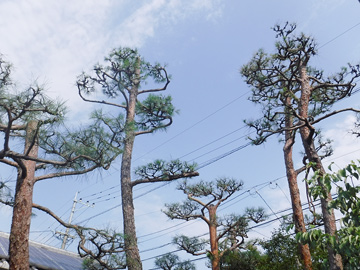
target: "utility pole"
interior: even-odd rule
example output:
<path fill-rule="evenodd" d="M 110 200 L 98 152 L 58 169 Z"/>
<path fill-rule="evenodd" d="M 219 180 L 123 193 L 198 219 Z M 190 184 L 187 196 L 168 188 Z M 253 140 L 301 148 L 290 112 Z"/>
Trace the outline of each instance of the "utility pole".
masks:
<path fill-rule="evenodd" d="M 73 204 L 69 219 L 68 224 L 71 224 L 74 212 L 75 212 L 75 210 L 77 202 L 77 198 L 78 192 L 76 192 L 73 202 Z M 68 238 L 69 232 L 69 228 L 66 228 L 66 232 L 65 232 L 62 244 L 61 249 L 65 249 L 65 246 Z"/>
<path fill-rule="evenodd" d="M 77 197 L 77 196 L 79 192 L 77 191 L 74 198 L 72 208 L 69 219 L 68 224 L 71 224 L 74 213 L 76 211 L 76 205 L 78 203 L 80 203 L 87 207 L 94 207 L 94 204 L 90 205 L 88 202 L 84 203 L 83 203 L 81 198 L 78 202 Z M 56 232 L 57 234 L 64 235 L 61 247 L 61 249 L 65 249 L 66 243 L 69 237 L 71 238 L 75 238 L 75 237 L 69 234 L 69 228 L 66 228 L 66 229 L 65 233 L 57 231 Z M 83 209 L 81 208 L 79 209 L 77 209 L 78 210 Z"/>

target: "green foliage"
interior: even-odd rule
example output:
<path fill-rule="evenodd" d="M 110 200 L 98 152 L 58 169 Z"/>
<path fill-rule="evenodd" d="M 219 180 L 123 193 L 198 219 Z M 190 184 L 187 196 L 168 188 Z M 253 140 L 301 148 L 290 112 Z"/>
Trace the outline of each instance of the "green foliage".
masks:
<path fill-rule="evenodd" d="M 171 253 L 169 253 L 155 259 L 155 266 L 163 270 L 196 270 L 195 265 L 191 262 L 187 260 L 188 261 L 181 261 L 179 257 L 179 256 L 176 255 Z"/>
<path fill-rule="evenodd" d="M 138 134 L 149 133 L 159 130 L 166 129 L 172 122 L 172 117 L 176 111 L 172 103 L 172 97 L 155 94 L 157 92 L 165 90 L 170 81 L 170 77 L 164 67 L 157 63 L 151 64 L 147 62 L 139 55 L 138 51 L 130 48 L 120 48 L 112 51 L 108 57 L 106 57 L 104 65 L 98 64 L 94 66 L 92 75 L 89 75 L 84 73 L 78 77 L 77 84 L 80 96 L 86 101 L 109 105 L 124 109 L 128 117 L 130 110 L 134 110 L 134 118 L 127 122 L 125 131 L 132 131 Z M 111 100 L 118 98 L 121 100 L 117 103 L 110 102 L 103 100 L 89 100 L 81 94 L 90 94 L 100 91 L 105 95 L 105 97 Z M 155 85 L 162 84 L 160 88 L 142 90 L 141 86 L 147 84 Z M 129 108 L 129 104 L 134 100 L 137 102 L 135 108 Z M 148 93 L 147 97 L 142 99 L 137 96 Z"/>
<path fill-rule="evenodd" d="M 137 117 L 136 124 L 137 130 L 143 130 L 141 131 L 152 130 L 156 130 L 166 128 L 163 124 L 165 120 L 170 120 L 176 111 L 173 105 L 171 96 L 166 96 L 149 94 L 146 99 L 142 102 L 138 101 L 136 107 L 136 113 Z"/>
<path fill-rule="evenodd" d="M 122 234 L 120 234 L 113 230 L 98 230 L 86 228 L 78 229 L 77 232 L 81 240 L 80 241 L 78 247 L 79 256 L 83 258 L 83 269 L 90 270 L 95 270 L 106 269 L 110 270 L 121 269 L 126 269 L 124 246 L 124 238 Z"/>
<path fill-rule="evenodd" d="M 195 163 L 191 163 L 183 162 L 178 159 L 167 162 L 163 160 L 156 160 L 146 165 L 140 166 L 135 169 L 135 173 L 139 178 L 148 179 L 167 179 L 172 176 L 180 175 L 193 172 L 195 171 L 197 165 Z"/>
<path fill-rule="evenodd" d="M 189 253 L 195 255 L 198 253 L 199 253 L 205 248 L 208 243 L 208 241 L 197 237 L 190 237 L 183 235 L 178 236 L 174 237 L 172 242 L 183 250 L 184 250 Z"/>
<path fill-rule="evenodd" d="M 99 266 L 97 266 L 94 259 L 90 258 L 84 258 L 82 262 L 82 269 L 85 270 L 96 270 L 100 269 Z"/>
<path fill-rule="evenodd" d="M 145 61 L 139 54 L 137 49 L 125 48 L 119 48 L 113 50 L 108 57 L 105 58 L 105 62 L 109 65 L 104 67 L 105 66 L 97 65 L 95 68 L 97 75 L 104 74 L 104 70 L 108 74 L 113 78 L 116 78 L 113 82 L 114 86 L 113 88 L 113 92 L 106 91 L 106 88 L 103 88 L 105 94 L 111 96 L 116 92 L 115 88 L 119 87 L 119 85 L 115 82 L 120 82 L 120 86 L 120 91 L 134 87 L 137 83 L 142 83 L 146 84 L 147 79 L 152 79 L 156 83 L 161 83 L 166 82 L 167 79 L 164 73 L 164 69 L 159 63 L 151 64 Z M 140 81 L 137 80 L 135 73 L 137 67 L 141 68 L 140 69 Z M 138 59 L 141 61 L 138 64 Z"/>
<path fill-rule="evenodd" d="M 200 206 L 198 204 L 191 200 L 187 200 L 181 203 L 177 203 L 165 204 L 166 210 L 161 210 L 171 219 L 177 219 L 181 217 L 182 219 L 187 221 L 197 219 L 200 214 L 200 213 L 196 214 L 197 210 L 199 210 Z"/>
<path fill-rule="evenodd" d="M 221 260 L 221 270 L 236 270 L 240 269 L 249 270 L 267 270 L 282 269 L 297 270 L 303 268 L 300 256 L 298 250 L 298 243 L 293 234 L 288 234 L 285 224 L 282 224 L 279 229 L 273 231 L 270 239 L 262 240 L 256 240 L 253 245 L 252 243 L 245 245 L 243 249 L 238 249 L 226 252 Z M 311 247 L 312 261 L 313 270 L 324 270 L 328 269 L 327 260 L 327 253 L 326 248 L 319 248 Z"/>
<path fill-rule="evenodd" d="M 192 194 L 192 196 L 201 198 L 202 197 L 206 197 L 212 195 L 217 199 L 221 198 L 222 199 L 226 198 L 230 196 L 234 193 L 242 189 L 243 185 L 243 182 L 232 178 L 219 178 L 212 182 L 201 181 L 196 184 L 190 185 L 186 181 L 179 185 L 178 189 L 183 191 L 186 194 Z"/>
<path fill-rule="evenodd" d="M 109 144 L 113 145 L 118 148 L 122 148 L 125 137 L 125 124 L 124 115 L 121 113 L 116 116 L 110 115 L 105 113 L 100 109 L 101 110 L 96 110 L 92 112 L 91 116 L 91 120 L 95 121 L 94 122 L 91 126 L 99 126 L 101 129 L 102 133 L 106 133 L 109 134 L 106 139 L 108 140 Z"/>
<path fill-rule="evenodd" d="M 266 241 L 261 241 L 260 244 L 264 251 L 263 265 L 260 269 L 264 270 L 277 269 L 287 269 L 292 270 L 301 269 L 301 260 L 298 251 L 298 247 L 297 243 L 295 239 L 289 235 L 288 236 L 282 228 L 278 230 L 273 232 L 270 240 Z"/>
<path fill-rule="evenodd" d="M 337 232 L 335 236 L 331 236 L 318 229 L 303 233 L 297 233 L 297 239 L 304 243 L 308 243 L 312 246 L 318 248 L 324 248 L 331 246 L 337 253 L 342 255 L 344 261 L 344 265 L 349 269 L 358 269 L 356 268 L 360 263 L 359 255 L 360 245 L 360 187 L 357 182 L 359 181 L 360 169 L 359 165 L 352 161 L 350 164 L 336 172 L 321 175 L 320 173 L 316 172 L 309 182 L 311 186 L 310 193 L 316 197 L 326 197 L 327 193 L 331 191 L 334 185 L 336 185 L 337 195 L 335 199 L 330 203 L 329 207 L 341 212 L 342 216 L 341 220 L 342 226 Z M 325 192 L 315 184 L 319 183 L 325 188 Z M 330 171 L 332 169 L 330 165 L 329 167 Z"/>
<path fill-rule="evenodd" d="M 62 170 L 71 168 L 75 170 L 83 170 L 94 165 L 108 169 L 111 163 L 122 151 L 123 136 L 121 132 L 121 119 L 115 118 L 109 119 L 102 115 L 101 111 L 95 111 L 92 116 L 93 123 L 85 127 L 79 127 L 74 130 L 66 129 L 62 129 L 56 126 L 52 126 L 46 129 L 41 130 L 39 134 L 39 145 L 47 156 L 60 162 L 60 165 L 54 164 L 57 169 Z M 46 168 L 49 166 L 44 166 L 41 168 Z"/>
<path fill-rule="evenodd" d="M 110 98 L 115 98 L 123 93 L 127 90 L 137 86 L 140 82 L 137 80 L 135 72 L 139 65 L 137 61 L 140 57 L 136 49 L 126 48 L 118 48 L 120 49 L 115 49 L 110 53 L 108 57 L 105 57 L 105 65 L 97 64 L 93 68 L 95 75 L 91 76 L 84 73 L 78 77 L 78 83 L 79 89 L 86 94 L 90 94 L 96 91 L 99 86 L 104 94 L 105 95 Z M 146 79 L 151 73 L 151 65 L 142 60 L 140 64 L 141 69 L 142 79 Z"/>
<path fill-rule="evenodd" d="M 231 251 L 226 252 L 221 259 L 220 264 L 220 269 L 223 270 L 258 270 L 262 269 L 261 266 L 265 265 L 264 261 L 265 257 L 255 248 L 248 248 L 244 251 L 237 250 Z M 281 269 L 279 268 L 272 268 L 275 269 Z"/>
<path fill-rule="evenodd" d="M 136 49 L 126 48 L 119 48 L 113 50 L 105 60 L 105 65 L 98 64 L 94 66 L 94 76 L 87 75 L 84 73 L 78 77 L 78 84 L 84 93 L 89 94 L 95 92 L 99 86 L 105 96 L 112 98 L 115 98 L 126 91 L 139 86 L 139 84 L 146 84 L 150 78 L 156 84 L 167 82 L 168 78 L 165 68 L 158 63 L 152 64 L 146 61 L 141 57 Z M 138 79 L 136 72 L 136 68 L 140 68 L 140 76 Z"/>
<path fill-rule="evenodd" d="M 34 85 L 23 91 L 14 93 L 11 89 L 6 89 L 0 92 L 0 124 L 7 125 L 5 124 L 19 125 L 23 125 L 32 120 L 39 121 L 40 124 L 48 124 L 61 123 L 66 112 L 66 108 L 62 102 L 50 100 L 44 93 L 44 89 L 40 86 Z M 9 117 L 9 113 L 11 110 L 11 117 Z"/>
<path fill-rule="evenodd" d="M 260 207 L 257 208 L 247 208 L 246 207 L 244 216 L 248 219 L 256 223 L 262 222 L 263 221 L 267 219 L 267 216 L 264 209 Z"/>
<path fill-rule="evenodd" d="M 220 203 L 228 198 L 233 194 L 241 189 L 244 183 L 231 178 L 219 178 L 212 182 L 199 181 L 198 183 L 190 185 L 186 180 L 177 187 L 179 189 L 189 196 L 184 202 L 180 203 L 165 204 L 167 209 L 163 211 L 169 218 L 174 219 L 192 220 L 198 218 L 205 217 L 204 209 L 204 205 L 209 205 L 213 202 Z M 234 225 L 234 229 L 236 228 L 235 224 L 239 223 L 243 216 L 230 215 L 217 220 L 219 226 L 223 226 L 227 225 L 231 228 L 230 223 Z M 204 198 L 208 200 L 202 204 L 191 198 Z"/>

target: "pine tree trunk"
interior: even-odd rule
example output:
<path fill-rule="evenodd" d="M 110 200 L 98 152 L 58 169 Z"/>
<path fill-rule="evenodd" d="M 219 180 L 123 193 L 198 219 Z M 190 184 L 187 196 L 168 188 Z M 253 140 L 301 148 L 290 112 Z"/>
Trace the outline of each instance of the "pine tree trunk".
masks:
<path fill-rule="evenodd" d="M 29 238 L 32 208 L 33 190 L 35 181 L 34 181 L 36 165 L 36 161 L 24 160 L 20 160 L 24 164 L 23 168 L 18 170 L 18 175 L 17 179 L 14 204 L 9 247 L 9 255 L 10 257 L 9 262 L 11 270 L 29 270 Z M 37 157 L 38 153 L 38 148 L 36 135 L 37 125 L 38 125 L 37 121 L 30 121 L 27 125 L 25 143 L 24 154 L 30 157 Z"/>
<path fill-rule="evenodd" d="M 129 103 L 127 107 L 126 120 L 126 132 L 124 144 L 124 151 L 122 156 L 121 173 L 121 182 L 122 204 L 124 229 L 126 262 L 127 264 L 128 270 L 142 270 L 142 264 L 137 243 L 133 199 L 133 193 L 131 179 L 131 165 L 133 148 L 135 137 L 134 123 L 138 89 L 137 90 L 138 85 L 130 91 Z M 137 67 L 136 74 L 140 82 L 140 69 Z M 140 63 L 140 59 L 138 59 L 138 66 Z"/>
<path fill-rule="evenodd" d="M 209 214 L 209 218 L 210 222 L 209 226 L 210 240 L 211 253 L 212 257 L 211 260 L 212 266 L 212 270 L 220 270 L 220 261 L 218 244 L 217 233 L 216 211 L 216 207 L 211 205 L 208 208 Z"/>
<path fill-rule="evenodd" d="M 313 136 L 314 131 L 309 126 L 305 126 L 300 129 L 300 133 L 304 149 L 306 154 L 309 161 L 315 163 L 316 167 L 315 169 L 320 171 L 320 174 L 325 174 L 325 170 L 323 167 L 322 162 L 318 154 L 314 145 Z M 309 78 L 306 70 L 306 66 L 302 65 L 300 67 L 301 91 L 300 103 L 299 110 L 299 115 L 305 122 L 308 118 L 308 108 L 311 95 L 311 87 L 309 82 Z M 328 211 L 329 203 L 333 200 L 329 191 L 326 198 L 321 198 L 321 206 L 324 222 L 325 233 L 331 235 L 335 235 L 336 231 L 336 225 L 334 211 L 329 209 Z M 328 250 L 328 257 L 330 266 L 330 270 L 342 270 L 343 268 L 341 255 L 335 253 L 335 251 L 329 245 Z M 321 183 L 318 184 L 322 187 Z"/>
<path fill-rule="evenodd" d="M 306 230 L 303 213 L 299 190 L 297 182 L 297 173 L 294 168 L 293 161 L 292 157 L 293 145 L 295 141 L 293 131 L 289 130 L 293 125 L 293 118 L 290 112 L 286 112 L 285 121 L 285 125 L 287 129 L 285 132 L 285 144 L 283 150 L 284 154 L 284 158 L 288 183 L 291 198 L 293 213 L 293 218 L 295 225 L 295 232 L 305 232 Z M 304 269 L 308 270 L 312 270 L 312 264 L 310 250 L 308 244 L 304 245 L 300 243 L 298 245 L 300 254 L 304 264 Z M 291 105 L 291 98 L 287 96 L 286 101 L 286 105 Z"/>
<path fill-rule="evenodd" d="M 123 155 L 121 169 L 121 181 L 122 203 L 123 217 L 125 244 L 126 262 L 129 270 L 141 270 L 142 266 L 139 251 L 137 244 L 135 221 L 133 199 L 133 194 L 131 182 L 131 151 L 134 139 L 128 138 L 126 141 L 126 143 Z"/>

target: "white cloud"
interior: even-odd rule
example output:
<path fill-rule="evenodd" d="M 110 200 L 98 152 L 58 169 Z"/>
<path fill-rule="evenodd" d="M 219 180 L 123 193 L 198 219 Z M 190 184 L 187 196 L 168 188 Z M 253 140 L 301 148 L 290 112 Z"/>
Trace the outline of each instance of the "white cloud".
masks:
<path fill-rule="evenodd" d="M 146 38 L 154 35 L 155 27 L 157 27 L 161 18 L 153 15 L 160 14 L 166 2 L 163 0 L 154 0 L 149 2 L 142 6 L 138 9 L 128 18 L 120 25 L 119 29 L 121 33 L 120 38 L 120 43 L 126 46 L 133 46 L 138 47 L 142 45 Z"/>
<path fill-rule="evenodd" d="M 126 44 L 126 46 L 131 46 L 140 47 L 143 45 L 147 38 L 154 36 L 155 32 L 160 25 L 163 26 L 168 25 L 172 23 L 176 23 L 196 14 L 199 16 L 204 16 L 208 19 L 215 19 L 221 15 L 222 8 L 221 1 L 217 0 L 195 0 L 190 1 L 178 0 L 172 0 L 168 1 L 162 0 L 153 0 L 141 6 L 118 27 L 118 31 L 121 33 L 118 39 L 120 44 Z"/>
<path fill-rule="evenodd" d="M 77 94 L 75 85 L 76 77 L 81 71 L 90 69 L 97 61 L 101 61 L 106 54 L 114 47 L 123 46 L 141 47 L 149 37 L 153 37 L 161 25 L 171 24 L 197 13 L 211 17 L 219 13 L 221 0 L 213 0 L 180 1 L 176 0 L 167 1 L 163 0 L 141 1 L 140 5 L 129 0 L 117 1 L 106 0 L 102 1 L 69 1 L 42 0 L 36 1 L 16 0 L 14 1 L 1 1 L 0 6 L 0 34 L 3 38 L 0 47 L 0 52 L 4 54 L 7 60 L 13 63 L 15 68 L 15 76 L 17 80 L 26 83 L 38 78 L 39 83 L 46 82 L 49 93 L 52 97 L 61 96 L 75 113 L 85 110 L 89 104 L 83 104 Z"/>
<path fill-rule="evenodd" d="M 27 83 L 34 79 L 39 78 L 39 82 L 46 82 L 51 96 L 59 96 L 69 101 L 69 105 L 76 108 L 75 104 L 80 101 L 77 97 L 74 87 L 76 77 L 84 66 L 88 66 L 94 61 L 94 57 L 98 54 L 105 41 L 104 35 L 100 31 L 104 23 L 109 7 L 109 1 L 88 1 L 84 4 L 72 1 L 38 1 L 34 3 L 20 0 L 20 1 L 7 2 L 0 4 L 0 22 L 7 23 L 7 27 L 0 27 L 0 35 L 7 37 L 0 47 L 0 51 L 5 54 L 7 60 L 13 63 L 15 68 L 15 76 L 17 80 Z"/>
<path fill-rule="evenodd" d="M 346 165 L 352 160 L 357 160 L 359 156 L 360 148 L 360 139 L 351 133 L 351 129 L 354 127 L 354 123 L 356 119 L 355 115 L 349 115 L 344 118 L 344 121 L 340 121 L 334 124 L 332 128 L 325 131 L 324 134 L 326 138 L 330 138 L 334 141 L 333 143 L 334 155 L 327 160 L 327 163 L 334 162 L 339 168 Z"/>

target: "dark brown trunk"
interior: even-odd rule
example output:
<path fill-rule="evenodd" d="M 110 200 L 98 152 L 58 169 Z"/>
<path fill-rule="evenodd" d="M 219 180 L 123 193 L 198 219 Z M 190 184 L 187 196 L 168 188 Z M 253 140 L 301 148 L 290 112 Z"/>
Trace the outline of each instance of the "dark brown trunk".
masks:
<path fill-rule="evenodd" d="M 32 209 L 32 204 L 36 162 L 27 160 L 19 160 L 23 164 L 22 169 L 18 169 L 18 175 L 17 179 L 13 212 L 10 237 L 9 252 L 10 257 L 9 262 L 11 270 L 29 270 L 29 237 Z M 24 153 L 31 157 L 37 157 L 38 151 L 36 132 L 38 123 L 35 121 L 30 121 L 27 126 L 26 133 Z"/>
<path fill-rule="evenodd" d="M 217 233 L 216 209 L 216 207 L 211 205 L 208 207 L 209 215 L 209 219 L 210 223 L 209 223 L 210 243 L 211 253 L 212 257 L 211 260 L 212 266 L 212 270 L 220 270 L 220 261 L 218 244 Z"/>
<path fill-rule="evenodd" d="M 320 172 L 320 174 L 325 174 L 325 170 L 322 164 L 322 162 L 318 154 L 314 145 L 313 137 L 314 129 L 309 125 L 300 128 L 300 133 L 304 149 L 306 154 L 309 161 L 314 163 L 316 167 L 314 168 Z M 309 82 L 309 78 L 306 70 L 306 66 L 301 66 L 300 70 L 301 86 L 301 93 L 299 111 L 299 116 L 306 122 L 308 118 L 308 110 L 309 102 L 311 94 L 311 87 Z M 326 198 L 321 198 L 321 206 L 324 222 L 325 233 L 331 235 L 335 235 L 336 231 L 336 225 L 334 211 L 329 209 L 329 202 L 333 200 L 329 191 Z M 334 251 L 329 245 L 328 250 L 328 257 L 330 266 L 330 270 L 343 270 L 342 260 L 341 256 Z M 321 183 L 318 184 L 324 188 Z"/>
<path fill-rule="evenodd" d="M 126 136 L 124 144 L 124 151 L 122 156 L 121 173 L 121 182 L 122 204 L 124 230 L 126 262 L 127 264 L 128 270 L 142 270 L 142 266 L 137 241 L 135 222 L 133 199 L 133 193 L 131 181 L 131 165 L 133 148 L 135 137 L 135 131 L 133 125 L 135 117 L 135 109 L 138 89 L 136 85 L 130 92 L 129 103 L 127 108 L 126 123 Z M 140 77 L 140 70 L 137 68 L 137 76 Z"/>
<path fill-rule="evenodd" d="M 294 168 L 292 156 L 293 146 L 295 140 L 294 137 L 293 131 L 289 130 L 293 125 L 293 118 L 290 113 L 291 112 L 286 112 L 285 124 L 287 129 L 285 132 L 285 144 L 283 150 L 284 154 L 284 158 L 288 183 L 289 187 L 293 212 L 293 218 L 295 226 L 295 233 L 306 231 L 299 190 L 297 182 L 297 173 Z M 308 244 L 304 245 L 300 243 L 298 245 L 300 254 L 304 264 L 304 269 L 308 270 L 312 270 L 312 264 L 310 251 Z M 291 98 L 287 97 L 286 101 L 286 105 L 291 106 Z"/>

